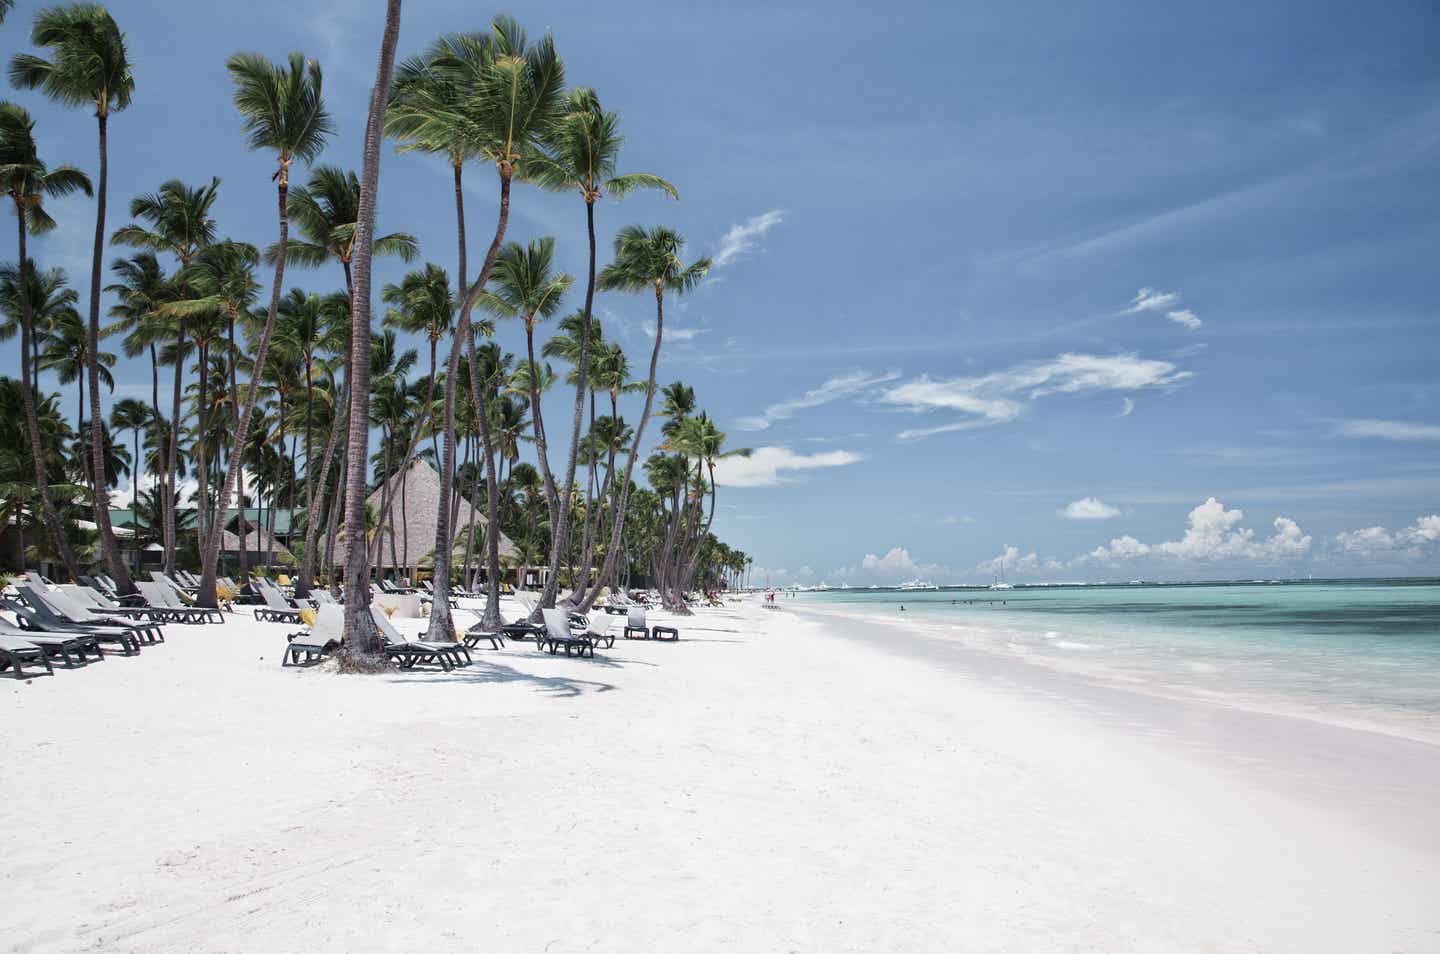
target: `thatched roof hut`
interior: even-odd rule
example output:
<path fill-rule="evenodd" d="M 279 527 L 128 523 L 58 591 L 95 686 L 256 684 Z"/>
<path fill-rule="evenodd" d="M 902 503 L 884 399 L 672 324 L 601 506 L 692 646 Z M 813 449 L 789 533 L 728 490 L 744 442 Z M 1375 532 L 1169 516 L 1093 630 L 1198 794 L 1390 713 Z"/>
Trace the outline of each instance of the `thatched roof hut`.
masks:
<path fill-rule="evenodd" d="M 387 484 L 394 493 L 385 527 L 378 531 L 384 534 L 380 563 L 385 569 L 397 564 L 406 572 L 432 566 L 440 497 L 440 474 L 426 460 L 411 460 L 408 470 L 392 475 Z M 473 524 L 482 529 L 487 523 L 483 510 L 475 509 L 461 493 L 452 539 L 463 541 L 464 528 Z M 502 533 L 498 540 L 501 563 L 515 563 L 516 551 L 512 541 Z M 381 506 L 381 489 L 377 488 L 366 500 L 378 517 Z M 393 556 L 391 530 L 393 526 Z"/>
<path fill-rule="evenodd" d="M 293 554 L 267 529 L 252 529 L 244 538 L 244 550 L 250 557 L 262 562 L 271 562 L 270 558 L 279 559 L 284 558 L 293 559 Z M 228 530 L 223 530 L 221 549 L 227 555 L 238 555 L 242 549 L 240 536 Z"/>

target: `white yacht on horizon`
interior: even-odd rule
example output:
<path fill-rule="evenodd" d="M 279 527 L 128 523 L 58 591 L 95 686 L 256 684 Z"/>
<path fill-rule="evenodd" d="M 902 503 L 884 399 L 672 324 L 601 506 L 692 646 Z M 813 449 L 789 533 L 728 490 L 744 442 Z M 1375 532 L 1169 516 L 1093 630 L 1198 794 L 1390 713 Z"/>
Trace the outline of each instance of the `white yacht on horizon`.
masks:
<path fill-rule="evenodd" d="M 910 581 L 906 581 L 898 586 L 897 589 L 903 591 L 934 591 L 940 589 L 936 584 L 916 578 Z"/>

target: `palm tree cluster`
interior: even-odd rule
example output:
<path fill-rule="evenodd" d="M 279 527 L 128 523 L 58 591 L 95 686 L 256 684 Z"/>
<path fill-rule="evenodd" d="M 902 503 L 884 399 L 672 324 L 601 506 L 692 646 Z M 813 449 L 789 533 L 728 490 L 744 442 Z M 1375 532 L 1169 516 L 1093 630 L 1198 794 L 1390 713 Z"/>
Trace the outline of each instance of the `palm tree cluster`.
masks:
<path fill-rule="evenodd" d="M 445 34 L 416 56 L 395 63 L 401 0 L 389 0 L 359 173 L 320 160 L 338 124 L 325 103 L 321 65 L 297 52 L 280 62 L 240 52 L 226 62 L 248 145 L 272 157 L 275 239 L 261 246 L 226 236 L 214 214 L 222 183 L 171 179 L 129 201 L 127 222 L 107 231 L 108 120 L 128 107 L 135 89 L 123 32 L 102 5 L 79 3 L 45 9 L 34 18 L 31 52 L 11 60 L 10 80 L 66 106 L 92 109 L 98 124 L 98 176 L 41 160 L 30 115 L 16 103 L 0 102 L 0 185 L 17 215 L 19 262 L 0 269 L 0 337 L 20 337 L 21 380 L 0 379 L 0 400 L 16 404 L 16 437 L 0 467 L 4 511 L 44 530 L 27 541 L 75 574 L 97 552 L 122 588 L 130 583 L 110 519 L 110 490 L 124 474 L 132 477 L 136 540 L 159 542 L 165 569 L 198 564 L 201 604 L 213 605 L 232 504 L 241 502 L 239 572 L 249 567 L 247 529 L 283 530 L 300 562 L 298 597 L 319 579 L 348 592 L 346 667 L 364 670 L 378 650 L 365 608 L 372 573 L 409 569 L 408 474 L 417 459 L 437 468 L 441 487 L 431 551 L 436 594 L 429 638 L 453 639 L 447 599 L 454 578 L 486 585 L 485 622 L 499 624 L 500 536 L 513 539 L 521 568 L 548 567 L 539 607 L 555 606 L 562 584 L 584 611 L 608 588 L 643 574 L 681 611 L 686 590 L 737 580 L 748 560 L 713 537 L 716 461 L 734 452 L 684 384 L 663 388 L 659 450 L 635 473 L 655 406 L 666 302 L 694 289 L 709 271 L 708 259 L 686 260 L 684 238 L 667 227 L 631 225 L 618 230 L 610 263 L 600 266 L 596 224 L 598 202 L 648 188 L 678 199 L 674 185 L 651 173 L 621 173 L 619 119 L 589 87 L 569 88 L 552 36 L 533 38 L 506 16 L 479 32 Z M 381 144 L 388 137 L 398 150 L 442 156 L 452 172 L 456 233 L 454 270 L 423 258 L 414 235 L 374 233 Z M 61 270 L 42 270 L 28 254 L 26 238 L 54 228 L 45 200 L 77 192 L 96 196 L 96 223 L 88 294 L 83 303 Z M 583 277 L 557 269 L 555 237 L 510 238 L 510 206 L 524 196 L 520 185 L 576 196 L 583 210 L 588 259 Z M 655 332 L 645 376 L 636 381 L 623 348 L 605 335 L 593 307 L 601 291 L 653 294 Z M 471 259 L 466 230 L 464 177 L 493 171 L 499 209 L 482 256 Z M 128 360 L 149 363 L 148 399 L 125 397 L 101 420 L 101 388 L 112 389 L 117 357 L 101 347 L 114 339 Z M 389 255 L 415 268 L 379 290 L 381 320 L 372 322 L 371 261 Z M 42 370 L 77 388 L 73 426 L 38 384 Z M 89 493 L 94 539 L 75 532 L 77 493 Z M 492 339 L 507 324 L 524 333 L 524 352 L 513 356 Z M 570 412 L 547 422 L 543 395 L 564 387 Z M 643 399 L 633 427 L 620 413 L 630 395 Z M 318 277 L 310 289 L 296 285 L 286 272 L 299 269 Z M 466 498 L 483 507 L 484 521 L 461 519 Z M 106 245 L 121 251 L 104 277 Z M 101 316 L 102 289 L 114 304 Z"/>

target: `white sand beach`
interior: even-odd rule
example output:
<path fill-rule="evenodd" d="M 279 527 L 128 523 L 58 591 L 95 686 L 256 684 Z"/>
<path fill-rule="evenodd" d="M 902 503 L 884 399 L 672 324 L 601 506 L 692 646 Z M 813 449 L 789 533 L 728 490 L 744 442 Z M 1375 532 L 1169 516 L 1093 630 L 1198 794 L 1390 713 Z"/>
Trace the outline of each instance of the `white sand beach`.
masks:
<path fill-rule="evenodd" d="M 1151 699 L 1131 707 L 1055 677 L 989 669 L 969 658 L 943 662 L 791 607 L 769 612 L 752 603 L 680 619 L 680 643 L 620 642 L 595 661 L 537 654 L 526 642 L 478 652 L 475 666 L 453 672 L 356 677 L 279 666 L 286 627 L 235 614 L 224 626 L 168 626 L 168 643 L 51 678 L 0 679 L 0 878 L 6 950 L 21 951 L 779 951 L 1428 952 L 1440 950 L 1440 808 L 1421 784 L 1440 778 L 1440 748 L 1301 720 L 1244 722 L 1246 715 Z"/>

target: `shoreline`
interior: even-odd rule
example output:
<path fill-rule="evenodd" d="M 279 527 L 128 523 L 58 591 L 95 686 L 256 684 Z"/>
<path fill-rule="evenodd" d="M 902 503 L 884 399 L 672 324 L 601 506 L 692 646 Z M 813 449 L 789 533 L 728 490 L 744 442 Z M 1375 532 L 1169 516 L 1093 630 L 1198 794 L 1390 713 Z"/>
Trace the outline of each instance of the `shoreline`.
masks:
<path fill-rule="evenodd" d="M 1176 726 L 1128 727 L 1085 694 L 970 665 L 970 674 L 800 612 L 766 612 L 753 600 L 681 619 L 679 643 L 618 642 L 595 661 L 536 653 L 527 643 L 479 653 L 469 669 L 366 677 L 279 668 L 286 627 L 232 615 L 222 627 L 167 626 L 167 642 L 131 657 L 0 687 L 9 730 L 0 739 L 0 823 L 8 838 L 0 863 L 12 919 L 6 941 L 18 951 L 212 952 L 246 950 L 342 952 L 380 948 L 567 952 L 692 951 L 970 951 L 1343 954 L 1434 950 L 1440 929 L 1432 888 L 1440 876 L 1440 847 L 1424 837 L 1396 838 L 1400 812 L 1379 793 L 1342 809 L 1308 777 L 1286 787 L 1187 737 L 1189 715 Z M 77 806 L 48 819 L 36 806 Z M 399 620 L 402 632 L 419 632 L 423 620 Z M 1366 809 L 1391 821 L 1364 823 Z"/>
<path fill-rule="evenodd" d="M 1102 665 L 1083 665 L 1081 656 L 1070 659 L 1009 651 L 1011 630 L 987 621 L 950 622 L 920 614 L 903 618 L 877 605 L 872 609 L 857 608 L 853 605 L 798 601 L 786 606 L 847 625 L 889 626 L 922 640 L 1032 670 L 1066 675 L 1085 685 L 1107 688 L 1180 703 L 1194 703 L 1271 716 L 1296 719 L 1440 747 L 1440 720 L 1396 708 L 1356 715 L 1352 710 L 1328 709 L 1301 697 L 1273 694 L 1244 693 L 1231 689 L 1218 689 L 1208 692 L 1196 687 L 1125 678 Z M 951 634 L 959 632 L 980 633 L 997 637 L 991 646 L 965 641 Z"/>
<path fill-rule="evenodd" d="M 1419 844 L 1440 853 L 1440 811 L 1425 794 L 1440 791 L 1440 746 L 1429 739 L 1292 712 L 1262 710 L 1222 700 L 1207 700 L 1093 679 L 1084 673 L 983 649 L 927 633 L 920 623 L 804 605 L 794 607 L 799 614 L 819 617 L 832 627 L 832 634 L 894 654 L 920 660 L 990 688 L 1047 701 L 1099 727 L 1165 746 L 1290 798 L 1318 800 L 1337 812 L 1352 814 L 1351 823 L 1368 827 L 1404 844 Z M 1354 813 L 1355 805 L 1378 810 Z"/>

